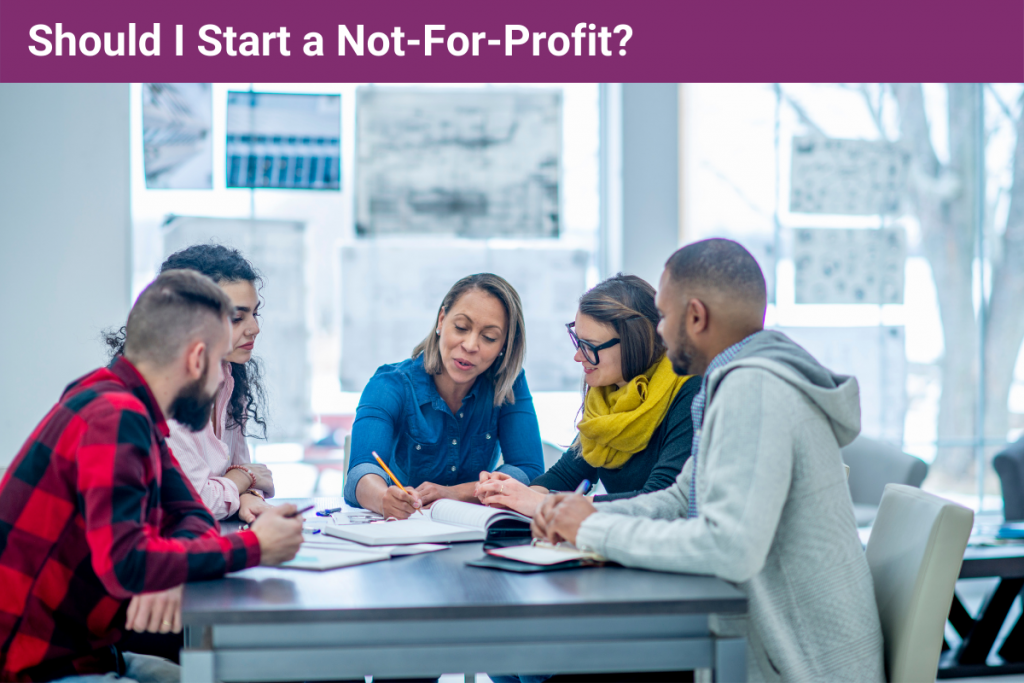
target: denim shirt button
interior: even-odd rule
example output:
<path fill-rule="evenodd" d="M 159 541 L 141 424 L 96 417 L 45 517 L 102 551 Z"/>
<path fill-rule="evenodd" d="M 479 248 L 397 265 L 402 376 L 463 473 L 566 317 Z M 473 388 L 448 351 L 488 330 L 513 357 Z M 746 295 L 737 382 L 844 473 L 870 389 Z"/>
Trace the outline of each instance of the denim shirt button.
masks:
<path fill-rule="evenodd" d="M 485 436 L 485 437 L 487 440 L 491 439 L 491 436 L 488 432 Z"/>
<path fill-rule="evenodd" d="M 459 414 L 459 418 L 462 418 L 463 417 L 463 413 L 461 411 Z"/>
<path fill-rule="evenodd" d="M 452 445 L 457 445 L 457 439 L 453 439 L 452 441 Z"/>
<path fill-rule="evenodd" d="M 421 450 L 421 445 L 418 444 L 415 446 L 416 450 Z"/>
<path fill-rule="evenodd" d="M 457 468 L 455 467 L 457 466 L 452 466 L 451 469 L 451 471 L 455 472 Z"/>

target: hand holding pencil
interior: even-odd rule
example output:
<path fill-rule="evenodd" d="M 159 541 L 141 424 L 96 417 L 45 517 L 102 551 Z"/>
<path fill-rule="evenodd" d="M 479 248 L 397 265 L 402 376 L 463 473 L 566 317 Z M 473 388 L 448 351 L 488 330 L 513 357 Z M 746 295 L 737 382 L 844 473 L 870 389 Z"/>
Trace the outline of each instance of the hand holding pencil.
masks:
<path fill-rule="evenodd" d="M 406 488 L 398 479 L 378 454 L 374 451 L 373 456 L 381 467 L 390 477 L 395 484 L 387 488 L 382 501 L 382 513 L 386 517 L 394 517 L 398 519 L 404 519 L 418 512 L 422 515 L 422 502 L 416 491 Z"/>

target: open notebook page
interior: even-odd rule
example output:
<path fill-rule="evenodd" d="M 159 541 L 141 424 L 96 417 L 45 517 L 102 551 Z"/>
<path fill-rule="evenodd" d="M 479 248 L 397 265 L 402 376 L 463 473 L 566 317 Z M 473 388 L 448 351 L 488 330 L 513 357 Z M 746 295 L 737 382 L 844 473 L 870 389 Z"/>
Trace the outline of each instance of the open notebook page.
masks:
<path fill-rule="evenodd" d="M 518 519 L 529 523 L 530 519 L 516 512 L 492 508 L 481 505 L 462 502 L 449 499 L 441 499 L 432 504 L 429 511 L 431 519 L 435 521 L 478 529 L 485 529 L 492 518 L 497 517 Z"/>

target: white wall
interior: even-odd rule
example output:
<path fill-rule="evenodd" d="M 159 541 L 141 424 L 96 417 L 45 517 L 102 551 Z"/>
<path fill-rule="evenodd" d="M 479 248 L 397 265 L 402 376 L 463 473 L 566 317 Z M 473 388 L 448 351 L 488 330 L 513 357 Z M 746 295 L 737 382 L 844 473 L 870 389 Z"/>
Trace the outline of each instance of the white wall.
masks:
<path fill-rule="evenodd" d="M 107 361 L 100 334 L 102 328 L 124 324 L 130 302 L 129 123 L 128 84 L 0 84 L 0 323 L 0 467 L 8 465 L 35 425 L 56 401 L 67 383 Z"/>

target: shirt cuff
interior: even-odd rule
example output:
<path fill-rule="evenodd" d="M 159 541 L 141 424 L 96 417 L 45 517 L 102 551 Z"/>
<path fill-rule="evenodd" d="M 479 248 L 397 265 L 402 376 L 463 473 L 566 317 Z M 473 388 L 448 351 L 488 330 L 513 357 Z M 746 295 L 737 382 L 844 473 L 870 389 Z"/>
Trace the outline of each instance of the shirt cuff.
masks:
<path fill-rule="evenodd" d="M 258 538 L 252 530 L 246 530 L 227 536 L 231 541 L 232 547 L 227 572 L 238 571 L 259 565 L 261 560 L 261 552 Z"/>
<path fill-rule="evenodd" d="M 586 552 L 593 552 L 606 557 L 608 556 L 606 550 L 608 536 L 615 522 L 615 515 L 597 512 L 591 515 L 584 520 L 577 531 L 575 546 L 579 549 Z"/>
<path fill-rule="evenodd" d="M 530 484 L 530 479 L 521 469 L 513 465 L 507 464 L 502 464 L 496 471 L 506 474 L 528 487 Z"/>
<path fill-rule="evenodd" d="M 350 468 L 346 476 L 344 491 L 344 499 L 347 504 L 354 507 L 362 507 L 358 502 L 356 496 L 356 492 L 358 484 L 361 478 L 369 474 L 376 474 L 382 478 L 386 483 L 390 483 L 391 479 L 383 469 L 377 465 L 372 463 L 361 463 Z"/>
<path fill-rule="evenodd" d="M 216 482 L 219 486 L 219 491 L 222 495 L 220 501 L 204 501 L 217 519 L 224 519 L 239 511 L 240 503 L 240 493 L 235 482 L 226 477 L 220 477 L 212 476 L 209 481 Z M 216 494 L 218 492 L 217 487 L 213 487 L 212 493 Z M 219 502 L 223 504 L 223 508 L 216 504 Z"/>

